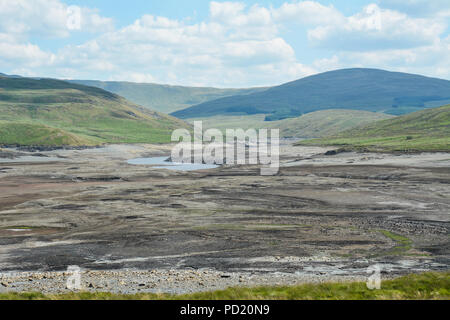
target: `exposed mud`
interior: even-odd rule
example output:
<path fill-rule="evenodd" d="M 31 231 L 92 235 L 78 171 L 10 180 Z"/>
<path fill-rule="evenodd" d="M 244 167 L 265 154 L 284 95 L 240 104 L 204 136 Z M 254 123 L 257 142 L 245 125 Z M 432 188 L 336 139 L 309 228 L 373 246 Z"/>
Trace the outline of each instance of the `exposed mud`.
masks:
<path fill-rule="evenodd" d="M 205 171 L 179 172 L 127 164 L 127 160 L 140 157 L 169 155 L 170 146 L 118 145 L 95 149 L 42 151 L 49 161 L 23 161 L 20 156 L 0 165 L 0 269 L 4 278 L 0 290 L 37 290 L 59 292 L 65 290 L 64 274 L 50 273 L 44 278 L 38 279 L 42 274 L 5 274 L 9 272 L 59 272 L 72 265 L 100 273 L 85 273 L 83 282 L 87 289 L 126 292 L 150 291 L 185 292 L 222 288 L 231 285 L 285 284 L 313 281 L 364 279 L 368 265 L 381 264 L 385 277 L 429 270 L 448 270 L 450 263 L 449 221 L 450 217 L 450 154 L 427 154 L 405 155 L 341 153 L 324 155 L 331 149 L 284 146 L 281 153 L 282 168 L 277 176 L 260 176 L 259 166 L 222 167 Z M 170 271 L 183 275 L 169 281 Z M 23 281 L 27 276 L 37 280 Z M 104 281 L 112 283 L 105 288 Z"/>

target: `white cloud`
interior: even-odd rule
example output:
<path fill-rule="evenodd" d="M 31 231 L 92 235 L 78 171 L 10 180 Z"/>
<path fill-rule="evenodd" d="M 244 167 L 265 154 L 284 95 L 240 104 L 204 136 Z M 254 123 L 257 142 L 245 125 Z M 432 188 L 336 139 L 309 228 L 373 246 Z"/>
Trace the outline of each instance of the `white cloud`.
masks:
<path fill-rule="evenodd" d="M 30 68 L 51 65 L 56 58 L 54 54 L 42 50 L 36 45 L 26 42 L 17 42 L 14 36 L 10 35 L 11 34 L 0 33 L 0 66 L 8 66 L 15 67 L 19 65 L 24 68 Z"/>
<path fill-rule="evenodd" d="M 313 65 L 316 69 L 317 70 L 321 72 L 339 69 L 340 68 L 342 67 L 339 57 L 336 55 L 334 55 L 330 58 L 326 58 L 318 59 L 313 62 Z"/>
<path fill-rule="evenodd" d="M 269 9 L 257 6 L 246 7 L 239 3 L 220 3 L 212 2 L 210 8 L 210 17 L 209 21 L 192 24 L 183 21 L 148 15 L 143 16 L 130 25 L 118 30 L 106 33 L 82 45 L 66 47 L 59 51 L 55 66 L 67 73 L 67 68 L 86 74 L 93 71 L 104 71 L 111 75 L 108 79 L 118 79 L 118 75 L 124 79 L 142 82 L 147 81 L 191 85 L 239 86 L 273 84 L 290 80 L 312 73 L 312 69 L 298 63 L 293 49 L 278 33 Z"/>
<path fill-rule="evenodd" d="M 355 67 L 378 68 L 402 72 L 421 74 L 439 78 L 450 79 L 450 41 L 450 36 L 446 38 L 438 40 L 434 43 L 428 46 L 421 47 L 410 49 L 389 49 L 381 51 L 353 52 L 341 52 L 328 59 L 319 59 L 315 61 L 313 65 L 317 70 L 322 71 L 332 70 L 347 67 Z"/>
<path fill-rule="evenodd" d="M 308 39 L 316 46 L 333 49 L 349 51 L 365 51 L 391 49 L 413 48 L 420 46 L 429 45 L 438 39 L 441 34 L 446 30 L 447 26 L 440 21 L 420 18 L 412 18 L 402 13 L 390 10 L 382 9 L 375 4 L 371 4 L 363 9 L 363 11 L 355 15 L 346 18 L 344 23 L 338 24 L 328 24 L 319 26 L 308 31 Z"/>
<path fill-rule="evenodd" d="M 251 6 L 247 11 L 244 4 L 236 2 L 210 2 L 210 18 L 212 22 L 225 28 L 226 28 L 232 38 L 239 39 L 269 39 L 274 37 L 278 32 L 277 27 L 272 17 L 272 13 L 269 9 L 256 5 Z"/>
<path fill-rule="evenodd" d="M 287 2 L 283 4 L 278 8 L 273 10 L 273 14 L 276 21 L 283 23 L 290 21 L 308 25 L 327 24 L 338 24 L 344 22 L 345 16 L 332 6 L 326 6 L 314 1 L 302 1 L 300 2 Z"/>
<path fill-rule="evenodd" d="M 0 31 L 17 37 L 22 38 L 34 35 L 49 37 L 65 37 L 69 36 L 70 32 L 76 30 L 92 32 L 100 32 L 112 29 L 113 25 L 112 19 L 102 17 L 93 9 L 76 7 L 67 5 L 58 0 L 0 0 Z"/>
<path fill-rule="evenodd" d="M 333 6 L 327 6 L 315 1 L 287 1 L 279 7 L 248 6 L 240 2 L 211 2 L 208 20 L 193 23 L 188 19 L 171 19 L 150 14 L 145 14 L 129 25 L 119 29 L 113 28 L 111 19 L 102 17 L 94 9 L 80 8 L 81 21 L 80 28 L 69 19 L 71 8 L 59 0 L 0 0 L 0 71 L 17 70 L 25 74 L 34 74 L 64 78 L 75 78 L 167 83 L 186 85 L 236 87 L 278 84 L 319 72 L 346 67 L 373 67 L 419 73 L 450 78 L 450 40 L 445 35 L 448 21 L 437 14 L 409 15 L 395 9 L 396 0 L 380 0 L 379 5 L 371 4 L 352 16 L 346 16 Z M 38 35 L 42 37 L 69 37 L 76 31 L 95 32 L 84 43 L 67 45 L 48 53 L 31 42 Z M 282 32 L 288 29 L 307 31 L 307 44 L 303 47 L 314 46 L 321 57 L 307 64 L 302 61 L 302 52 L 296 52 Z M 406 0 L 420 3 L 424 6 L 423 0 Z"/>
<path fill-rule="evenodd" d="M 29 67 L 33 67 L 47 65 L 51 65 L 55 58 L 54 54 L 47 53 L 43 51 L 37 46 L 29 43 L 23 44 L 0 42 L 0 52 L 2 52 L 0 57 L 0 61 L 4 64 L 9 64 L 7 63 L 15 64 L 19 63 L 23 66 Z"/>
<path fill-rule="evenodd" d="M 220 2 L 212 1 L 210 4 L 210 8 L 211 18 L 215 20 L 224 21 L 222 22 L 227 22 L 234 19 L 242 14 L 245 8 L 245 4 L 237 2 Z"/>

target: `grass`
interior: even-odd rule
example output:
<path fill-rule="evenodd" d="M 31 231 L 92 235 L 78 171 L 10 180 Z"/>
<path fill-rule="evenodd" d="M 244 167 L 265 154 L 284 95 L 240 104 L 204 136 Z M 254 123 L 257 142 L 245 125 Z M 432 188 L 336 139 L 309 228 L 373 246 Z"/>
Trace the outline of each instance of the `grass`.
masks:
<path fill-rule="evenodd" d="M 0 144 L 7 145 L 47 145 L 54 146 L 69 145 L 73 146 L 86 145 L 98 145 L 106 143 L 169 143 L 173 129 L 190 127 L 185 123 L 172 117 L 155 112 L 133 104 L 123 98 L 97 88 L 86 87 L 55 80 L 27 80 L 24 84 L 20 81 L 16 83 L 16 79 L 1 80 L 0 85 Z"/>
<path fill-rule="evenodd" d="M 364 282 L 340 283 L 306 284 L 298 286 L 266 287 L 250 288 L 230 288 L 225 290 L 184 295 L 152 294 L 139 294 L 129 295 L 106 293 L 93 293 L 85 292 L 54 295 L 46 295 L 39 293 L 12 293 L 0 294 L 0 300 L 439 300 L 450 300 L 450 272 L 430 272 L 422 274 L 410 275 L 395 279 L 382 281 L 381 290 L 369 290 Z"/>
<path fill-rule="evenodd" d="M 243 129 L 245 130 L 254 128 L 255 129 L 267 128 L 270 123 L 264 121 L 265 115 L 258 114 L 260 115 L 241 115 L 219 116 L 200 118 L 196 118 L 185 120 L 192 124 L 196 121 L 203 121 L 203 129 L 205 130 L 215 128 L 213 129 L 218 129 L 225 133 L 226 129 Z"/>
<path fill-rule="evenodd" d="M 96 144 L 94 140 L 88 138 L 84 138 L 60 129 L 50 127 L 42 124 L 10 122 L 0 121 L 0 140 L 2 144 L 37 145 L 44 143 L 50 145 L 60 145 L 83 146 L 95 145 Z"/>
<path fill-rule="evenodd" d="M 389 251 L 384 253 L 384 254 L 395 255 L 402 254 L 412 249 L 412 247 L 413 241 L 408 238 L 391 232 L 386 230 L 379 230 L 379 232 L 383 234 L 386 237 L 398 243 L 398 246 L 394 247 L 393 249 Z"/>
<path fill-rule="evenodd" d="M 299 142 L 298 145 L 317 145 L 321 146 L 330 145 L 338 146 L 350 150 L 358 150 L 386 152 L 450 152 L 450 104 L 439 108 L 429 109 L 392 119 L 375 122 L 366 126 L 360 127 L 346 131 L 336 135 L 323 138 L 304 141 Z"/>
<path fill-rule="evenodd" d="M 279 129 L 281 137 L 289 138 L 293 137 L 300 138 L 316 138 L 334 134 L 353 128 L 380 120 L 394 118 L 392 116 L 381 113 L 353 110 L 328 110 L 313 112 L 299 117 L 269 122 L 265 121 L 265 115 L 244 115 L 222 116 L 217 116 L 205 118 L 187 119 L 191 124 L 195 121 L 202 120 L 204 129 L 216 128 L 223 132 L 227 129 L 235 129 L 240 128 L 245 130 L 253 128 L 258 129 L 266 128 L 269 129 Z"/>

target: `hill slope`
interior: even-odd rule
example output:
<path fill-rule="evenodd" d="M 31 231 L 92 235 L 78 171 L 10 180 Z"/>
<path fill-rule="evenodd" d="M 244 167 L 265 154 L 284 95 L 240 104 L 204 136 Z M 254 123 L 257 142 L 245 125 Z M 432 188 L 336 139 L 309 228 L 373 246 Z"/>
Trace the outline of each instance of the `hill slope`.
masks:
<path fill-rule="evenodd" d="M 44 145 L 42 144 L 53 146 L 86 146 L 91 145 L 95 142 L 87 138 L 83 138 L 76 135 L 60 129 L 49 127 L 45 125 L 32 123 L 26 123 L 6 122 L 0 121 L 0 140 L 2 144 L 9 145 Z"/>
<path fill-rule="evenodd" d="M 124 97 L 130 101 L 143 106 L 160 112 L 169 113 L 208 101 L 230 96 L 243 95 L 266 90 L 268 88 L 232 89 L 204 88 L 200 87 L 189 87 L 127 82 L 108 82 L 88 80 L 73 80 L 69 82 L 90 86 L 97 87 L 117 94 Z"/>
<path fill-rule="evenodd" d="M 182 127 L 187 127 L 186 123 L 166 115 L 161 114 L 133 104 L 119 96 L 101 89 L 61 81 L 48 79 L 37 80 L 26 78 L 10 78 L 0 77 L 0 144 L 49 145 L 92 145 L 106 143 L 148 143 L 169 142 L 172 130 Z"/>
<path fill-rule="evenodd" d="M 450 105 L 438 108 L 428 109 L 392 119 L 374 122 L 374 123 L 337 134 L 337 135 L 321 139 L 300 142 L 299 144 L 306 145 L 334 145 L 359 149 L 361 148 L 376 151 L 450 151 Z"/>
<path fill-rule="evenodd" d="M 426 107 L 443 105 L 450 101 L 450 81 L 403 73 L 391 72 L 374 69 L 345 69 L 323 73 L 308 77 L 260 92 L 247 95 L 229 97 L 207 102 L 171 114 L 179 118 L 192 118 L 236 113 L 247 114 L 271 114 L 267 120 L 274 120 L 292 117 L 311 112 L 329 109 L 350 109 L 399 114 L 420 110 Z"/>
<path fill-rule="evenodd" d="M 386 114 L 355 110 L 345 110 L 337 109 L 335 110 L 326 110 L 310 113 L 299 117 L 270 122 L 264 121 L 265 115 L 218 116 L 195 119 L 189 119 L 190 122 L 202 120 L 204 129 L 215 128 L 224 131 L 227 129 L 234 129 L 241 128 L 246 130 L 251 128 L 258 129 L 264 128 L 271 129 L 280 129 L 280 137 L 289 138 L 316 138 L 338 133 L 352 128 L 380 120 L 388 119 L 394 117 Z"/>
<path fill-rule="evenodd" d="M 388 119 L 394 117 L 386 114 L 365 111 L 336 109 L 337 110 L 328 110 L 318 111 L 306 114 L 300 117 L 281 120 L 279 121 L 269 122 L 269 128 L 280 128 L 280 136 L 285 137 L 308 138 L 322 137 L 336 134 L 343 131 L 353 128 L 371 123 L 376 121 Z"/>

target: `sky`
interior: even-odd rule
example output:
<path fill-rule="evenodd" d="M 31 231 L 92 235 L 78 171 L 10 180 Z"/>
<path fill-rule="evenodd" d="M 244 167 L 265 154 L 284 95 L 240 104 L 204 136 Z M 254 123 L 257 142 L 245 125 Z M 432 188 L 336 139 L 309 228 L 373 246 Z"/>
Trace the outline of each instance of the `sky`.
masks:
<path fill-rule="evenodd" d="M 450 80 L 450 0 L 320 0 L 312 1 L 290 0 L 245 0 L 239 1 L 175 0 L 0 0 L 0 72 L 25 76 L 139 82 L 192 86 L 208 86 L 234 88 L 277 85 L 314 74 L 343 68 L 364 67 L 420 74 Z"/>

